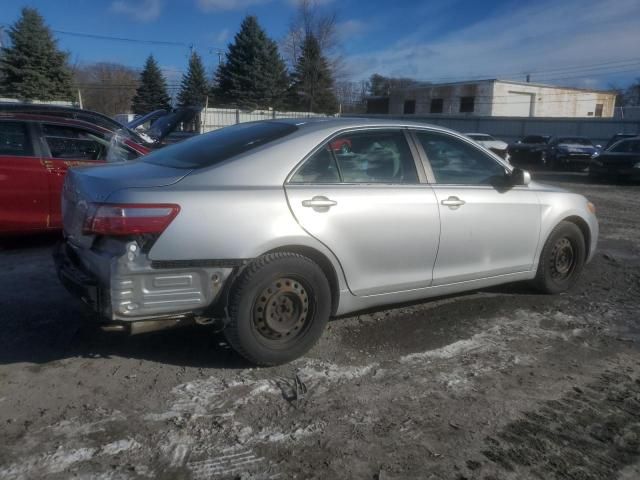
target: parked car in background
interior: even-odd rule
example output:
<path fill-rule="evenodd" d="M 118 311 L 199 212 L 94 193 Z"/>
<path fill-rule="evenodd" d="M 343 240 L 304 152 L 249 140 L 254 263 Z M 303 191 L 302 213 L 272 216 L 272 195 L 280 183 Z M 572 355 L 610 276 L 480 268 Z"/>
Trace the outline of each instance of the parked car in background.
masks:
<path fill-rule="evenodd" d="M 630 180 L 640 180 L 640 136 L 620 140 L 608 148 L 608 149 L 594 155 L 591 160 L 589 166 L 589 177 L 596 179 L 613 179 L 622 178 Z"/>
<path fill-rule="evenodd" d="M 550 136 L 538 135 L 528 135 L 521 140 L 509 145 L 508 148 L 511 163 L 515 165 L 521 165 L 535 167 L 545 167 L 547 163 L 547 146 Z"/>
<path fill-rule="evenodd" d="M 41 231 L 58 230 L 62 227 L 61 218 L 61 192 L 66 172 L 70 167 L 131 160 L 148 153 L 149 149 L 126 138 L 118 138 L 110 131 L 91 123 L 63 117 L 11 113 L 0 114 L 0 234 L 24 234 Z"/>
<path fill-rule="evenodd" d="M 573 136 L 569 137 L 554 137 L 549 140 L 547 148 L 546 159 L 548 167 L 553 170 L 560 170 L 575 169 L 582 170 L 588 167 L 592 156 L 600 150 L 600 146 L 596 146 L 586 137 Z"/>
<path fill-rule="evenodd" d="M 620 140 L 628 138 L 633 138 L 638 136 L 638 133 L 633 134 L 627 133 L 617 133 L 612 136 L 604 147 L 603 150 L 608 150 L 612 145 L 616 143 Z"/>
<path fill-rule="evenodd" d="M 498 155 L 502 158 L 509 162 L 508 144 L 501 140 L 496 139 L 488 134 L 478 133 L 466 133 L 465 135 L 478 143 L 484 147 L 490 150 Z"/>
<path fill-rule="evenodd" d="M 200 109 L 196 107 L 181 107 L 169 112 L 162 110 L 158 110 L 137 118 L 125 125 L 103 114 L 87 110 L 55 105 L 23 103 L 0 103 L 0 116 L 4 113 L 24 113 L 59 117 L 80 120 L 97 126 L 126 138 L 135 143 L 149 149 L 153 149 L 188 138 L 198 132 L 195 123 Z M 183 129 L 184 125 L 193 126 L 188 132 L 176 131 Z"/>
<path fill-rule="evenodd" d="M 331 315 L 529 279 L 546 293 L 564 292 L 574 284 L 584 264 L 593 257 L 599 231 L 594 208 L 583 196 L 532 182 L 528 172 L 512 167 L 463 135 L 440 127 L 405 121 L 342 118 L 251 122 L 220 129 L 156 151 L 131 164 L 70 170 L 63 191 L 64 240 L 55 256 L 59 277 L 69 290 L 97 311 L 108 329 L 134 333 L 194 323 L 217 323 L 234 349 L 255 364 L 272 365 L 289 361 L 306 353 L 320 337 Z"/>
<path fill-rule="evenodd" d="M 152 148 L 153 140 L 144 137 L 132 129 L 130 129 L 106 115 L 93 111 L 70 107 L 55 105 L 31 103 L 0 103 L 0 115 L 7 114 L 26 114 L 52 116 L 78 120 L 93 124 L 103 129 L 113 132 L 119 132 L 119 134 L 125 136 L 137 144 L 142 145 L 148 148 Z"/>

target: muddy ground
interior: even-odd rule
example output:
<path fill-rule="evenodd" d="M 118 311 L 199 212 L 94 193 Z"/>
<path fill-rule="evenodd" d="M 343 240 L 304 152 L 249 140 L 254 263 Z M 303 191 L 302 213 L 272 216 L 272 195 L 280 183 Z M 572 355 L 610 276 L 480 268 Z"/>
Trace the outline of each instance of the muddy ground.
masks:
<path fill-rule="evenodd" d="M 597 205 L 601 228 L 599 250 L 578 284 L 568 295 L 541 296 L 520 284 L 333 320 L 318 346 L 304 358 L 279 368 L 254 369 L 232 353 L 220 337 L 201 327 L 128 338 L 84 328 L 88 317 L 84 309 L 62 289 L 55 277 L 50 252 L 54 238 L 5 241 L 0 260 L 0 479 L 122 479 L 145 478 L 186 479 L 232 478 L 485 479 L 640 479 L 640 186 L 589 185 L 580 174 L 548 175 L 545 180 L 585 194 Z"/>

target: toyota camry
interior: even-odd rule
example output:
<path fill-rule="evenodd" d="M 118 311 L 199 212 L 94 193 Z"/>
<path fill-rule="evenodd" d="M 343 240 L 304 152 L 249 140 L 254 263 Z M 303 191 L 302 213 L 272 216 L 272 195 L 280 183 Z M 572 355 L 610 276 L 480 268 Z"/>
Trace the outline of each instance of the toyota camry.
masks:
<path fill-rule="evenodd" d="M 456 293 L 510 282 L 527 281 L 545 293 L 561 293 L 574 285 L 586 263 L 593 257 L 598 235 L 595 207 L 583 196 L 531 181 L 530 176 L 464 136 L 444 128 L 405 121 L 334 118 L 306 120 L 280 120 L 246 123 L 218 130 L 154 152 L 134 162 L 70 170 L 65 182 L 62 201 L 64 238 L 55 255 L 59 277 L 68 289 L 98 312 L 103 328 L 137 333 L 195 323 L 217 325 L 237 352 L 258 365 L 273 365 L 289 361 L 306 353 L 320 337 L 330 317 L 364 309 Z"/>

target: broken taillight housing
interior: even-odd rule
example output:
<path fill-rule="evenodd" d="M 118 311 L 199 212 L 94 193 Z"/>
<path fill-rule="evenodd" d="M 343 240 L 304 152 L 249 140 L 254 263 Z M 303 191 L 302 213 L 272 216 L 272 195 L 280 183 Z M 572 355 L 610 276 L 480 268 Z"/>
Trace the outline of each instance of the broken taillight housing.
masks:
<path fill-rule="evenodd" d="M 85 234 L 116 236 L 138 235 L 145 234 L 159 234 L 163 232 L 180 211 L 179 205 L 171 204 L 92 204 L 88 210 L 83 229 Z"/>

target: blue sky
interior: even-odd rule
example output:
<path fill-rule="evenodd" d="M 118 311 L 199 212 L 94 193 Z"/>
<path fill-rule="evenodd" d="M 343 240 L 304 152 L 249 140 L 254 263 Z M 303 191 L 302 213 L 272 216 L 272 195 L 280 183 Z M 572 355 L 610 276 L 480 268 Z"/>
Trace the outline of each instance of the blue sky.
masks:
<path fill-rule="evenodd" d="M 532 81 L 586 87 L 605 88 L 612 84 L 625 85 L 640 76 L 640 1 L 636 0 L 474 0 L 389 1 L 381 0 L 316 0 L 322 9 L 332 10 L 337 13 L 340 48 L 345 79 L 361 80 L 376 72 L 387 75 L 408 76 L 427 81 L 457 81 L 478 78 L 501 78 L 524 79 L 525 73 L 531 73 Z M 71 53 L 71 62 L 112 61 L 139 68 L 148 54 L 153 52 L 171 82 L 177 82 L 185 68 L 190 44 L 202 54 L 209 69 L 213 70 L 218 60 L 217 49 L 227 47 L 245 14 L 255 14 L 269 35 L 278 41 L 284 38 L 296 8 L 296 0 L 30 0 L 2 0 L 0 23 L 5 26 L 15 21 L 23 5 L 37 7 L 53 30 L 145 40 L 157 40 L 181 43 L 186 46 L 169 46 L 91 39 L 56 33 L 60 46 Z"/>

